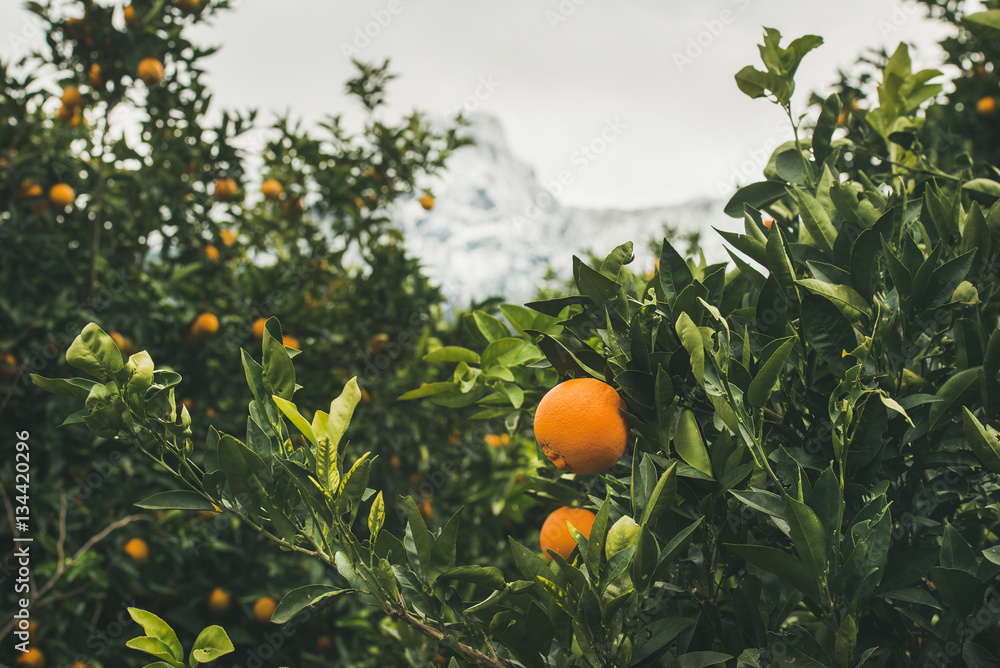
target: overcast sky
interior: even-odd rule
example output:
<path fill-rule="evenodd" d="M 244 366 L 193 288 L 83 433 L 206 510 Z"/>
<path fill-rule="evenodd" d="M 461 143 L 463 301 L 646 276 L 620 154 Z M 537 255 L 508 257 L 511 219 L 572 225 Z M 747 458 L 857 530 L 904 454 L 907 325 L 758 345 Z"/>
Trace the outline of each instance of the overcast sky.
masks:
<path fill-rule="evenodd" d="M 915 2 L 895 0 L 704 0 L 700 2 L 669 0 L 502 0 L 357 0 L 353 2 L 235 0 L 236 9 L 197 33 L 197 41 L 223 46 L 206 64 L 216 103 L 226 107 L 284 111 L 312 122 L 332 113 L 357 114 L 344 96 L 344 82 L 354 73 L 348 58 L 378 61 L 389 56 L 399 77 L 389 88 L 390 116 L 418 108 L 441 120 L 461 106 L 499 116 L 514 152 L 536 167 L 543 182 L 574 166 L 573 153 L 605 134 L 605 148 L 560 196 L 570 205 L 629 208 L 680 202 L 702 195 L 718 196 L 734 182 L 755 180 L 770 149 L 787 138 L 779 109 L 762 100 L 751 100 L 738 91 L 732 75 L 745 64 L 760 65 L 756 47 L 765 25 L 779 29 L 788 39 L 808 33 L 821 34 L 827 43 L 807 57 L 799 72 L 798 106 L 811 89 L 828 89 L 839 68 L 849 68 L 861 50 L 909 41 L 916 45 L 915 60 L 922 66 L 938 66 L 942 55 L 936 41 L 945 34 L 943 26 L 927 19 Z M 30 18 L 15 0 L 0 0 L 0 55 L 5 61 L 24 54 L 24 35 L 31 36 Z"/>

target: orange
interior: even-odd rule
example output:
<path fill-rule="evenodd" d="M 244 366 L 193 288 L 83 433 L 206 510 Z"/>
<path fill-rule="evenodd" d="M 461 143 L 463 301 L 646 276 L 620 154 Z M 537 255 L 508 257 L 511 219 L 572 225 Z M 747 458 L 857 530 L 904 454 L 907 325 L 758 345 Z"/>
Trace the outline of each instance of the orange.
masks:
<path fill-rule="evenodd" d="M 206 338 L 217 333 L 219 326 L 218 317 L 211 313 L 206 312 L 198 315 L 191 327 L 190 332 L 192 338 L 196 340 Z"/>
<path fill-rule="evenodd" d="M 237 242 L 237 234 L 232 230 L 228 229 L 220 230 L 220 236 L 222 240 L 225 245 L 230 246 Z"/>
<path fill-rule="evenodd" d="M 236 195 L 237 189 L 237 183 L 231 178 L 226 177 L 216 180 L 214 184 L 213 195 L 216 200 L 221 201 L 226 201 L 230 200 Z"/>
<path fill-rule="evenodd" d="M 24 199 L 41 196 L 43 192 L 42 186 L 30 180 L 25 180 L 20 183 L 19 188 L 19 199 Z"/>
<path fill-rule="evenodd" d="M 75 200 L 76 194 L 72 187 L 64 183 L 53 185 L 49 192 L 49 202 L 56 207 L 63 208 L 70 206 Z"/>
<path fill-rule="evenodd" d="M 261 192 L 267 200 L 272 201 L 277 200 L 283 194 L 283 186 L 277 179 L 266 179 L 261 187 Z"/>
<path fill-rule="evenodd" d="M 85 663 L 78 661 L 74 661 L 72 665 L 71 663 L 71 668 L 87 668 Z"/>
<path fill-rule="evenodd" d="M 206 410 L 206 417 L 211 420 L 215 417 L 216 412 L 214 408 L 209 406 Z"/>
<path fill-rule="evenodd" d="M 324 635 L 320 635 L 316 640 L 315 647 L 317 653 L 323 653 L 329 649 L 332 645 L 332 641 L 328 636 Z"/>
<path fill-rule="evenodd" d="M 252 327 L 252 331 L 255 338 L 259 341 L 263 339 L 265 328 L 266 318 L 261 317 L 254 321 Z"/>
<path fill-rule="evenodd" d="M 843 126 L 847 120 L 847 112 L 841 111 L 838 116 L 837 123 L 838 126 Z"/>
<path fill-rule="evenodd" d="M 459 444 L 461 439 L 461 434 L 457 428 L 454 428 L 451 433 L 448 440 L 449 444 L 454 446 Z"/>
<path fill-rule="evenodd" d="M 393 455 L 390 459 L 390 465 L 394 468 L 400 468 L 402 464 L 401 458 L 397 455 Z"/>
<path fill-rule="evenodd" d="M 26 666 L 30 668 L 41 668 L 45 666 L 46 660 L 44 654 L 36 647 L 32 646 L 29 647 L 27 652 L 22 653 L 15 659 L 15 663 L 22 666 Z"/>
<path fill-rule="evenodd" d="M 219 258 L 220 256 L 218 248 L 213 245 L 207 245 L 204 249 L 204 253 L 206 257 L 210 262 L 217 263 L 219 262 Z"/>
<path fill-rule="evenodd" d="M 136 22 L 136 14 L 135 9 L 132 5 L 128 5 L 123 8 L 123 13 L 126 24 L 130 26 L 134 26 Z"/>
<path fill-rule="evenodd" d="M 377 356 L 382 353 L 389 339 L 388 333 L 378 333 L 369 340 L 369 349 L 372 354 Z"/>
<path fill-rule="evenodd" d="M 77 87 L 73 86 L 69 86 L 64 88 L 60 99 L 63 105 L 73 108 L 82 106 L 83 102 L 83 98 Z"/>
<path fill-rule="evenodd" d="M 589 538 L 595 515 L 590 510 L 563 506 L 550 514 L 543 523 L 540 532 L 540 545 L 543 552 L 549 561 L 553 560 L 548 551 L 550 549 L 566 559 L 577 545 L 568 528 L 568 524 L 572 524 L 584 537 Z"/>
<path fill-rule="evenodd" d="M 375 400 L 375 393 L 373 392 L 369 393 L 365 388 L 359 388 L 361 396 L 362 402 L 367 405 L 372 404 Z"/>
<path fill-rule="evenodd" d="M 159 84 L 163 80 L 165 72 L 162 62 L 155 58 L 150 57 L 141 60 L 137 68 L 137 77 L 149 86 L 153 86 Z"/>
<path fill-rule="evenodd" d="M 187 409 L 189 414 L 193 413 L 194 409 L 194 403 L 192 399 L 185 397 L 179 401 L 178 411 L 180 411 L 180 407 L 183 407 Z"/>
<path fill-rule="evenodd" d="M 29 622 L 27 631 L 30 639 L 35 640 L 39 625 L 37 622 L 31 621 L 33 622 Z"/>
<path fill-rule="evenodd" d="M 254 618 L 261 623 L 268 623 L 270 620 L 277 606 L 277 601 L 273 598 L 269 596 L 262 596 L 254 603 L 252 609 Z"/>
<path fill-rule="evenodd" d="M 976 106 L 976 110 L 979 116 L 986 118 L 995 116 L 1000 110 L 1000 106 L 994 96 L 986 96 L 977 101 Z"/>
<path fill-rule="evenodd" d="M 511 440 L 509 434 L 503 433 L 505 434 L 489 434 L 485 436 L 485 442 L 492 447 L 499 448 L 509 445 Z"/>
<path fill-rule="evenodd" d="M 419 510 L 421 514 L 425 521 L 431 521 L 434 516 L 434 509 L 430 498 L 425 496 Z"/>
<path fill-rule="evenodd" d="M 199 0 L 175 0 L 175 5 L 183 11 L 190 13 L 196 11 L 199 5 Z"/>
<path fill-rule="evenodd" d="M 74 108 L 66 106 L 65 104 L 61 104 L 57 111 L 56 116 L 61 122 L 71 123 L 76 113 Z"/>
<path fill-rule="evenodd" d="M 435 203 L 435 198 L 429 194 L 425 194 L 418 199 L 418 201 L 423 209 L 428 211 L 432 209 Z"/>
<path fill-rule="evenodd" d="M 771 228 L 774 219 L 768 216 L 762 218 L 762 222 L 764 227 L 769 230 Z"/>
<path fill-rule="evenodd" d="M 149 553 L 149 548 L 145 541 L 140 538 L 136 537 L 129 540 L 125 545 L 123 549 L 125 553 L 129 555 L 137 564 L 142 565 L 148 561 Z"/>
<path fill-rule="evenodd" d="M 104 83 L 100 64 L 94 63 L 90 67 L 88 73 L 88 79 L 92 86 L 96 88 L 102 88 Z"/>
<path fill-rule="evenodd" d="M 138 352 L 131 338 L 123 336 L 122 334 L 116 331 L 112 331 L 109 335 L 121 352 L 127 355 L 131 355 Z"/>
<path fill-rule="evenodd" d="M 537 407 L 534 422 L 534 435 L 544 454 L 561 470 L 588 475 L 602 472 L 612 467 L 624 453 L 630 432 L 621 411 L 626 405 L 612 386 L 593 378 L 567 380 L 551 389 L 542 399 Z"/>
<path fill-rule="evenodd" d="M 220 587 L 215 587 L 210 594 L 207 603 L 209 610 L 215 613 L 221 613 L 225 612 L 229 609 L 231 602 L 231 596 Z"/>
<path fill-rule="evenodd" d="M 302 199 L 297 197 L 285 199 L 284 207 L 287 213 L 291 214 L 295 214 L 302 210 Z"/>
<path fill-rule="evenodd" d="M 301 346 L 299 340 L 295 336 L 289 335 L 284 335 L 282 341 L 282 342 L 285 347 L 292 348 L 296 350 L 301 350 Z"/>

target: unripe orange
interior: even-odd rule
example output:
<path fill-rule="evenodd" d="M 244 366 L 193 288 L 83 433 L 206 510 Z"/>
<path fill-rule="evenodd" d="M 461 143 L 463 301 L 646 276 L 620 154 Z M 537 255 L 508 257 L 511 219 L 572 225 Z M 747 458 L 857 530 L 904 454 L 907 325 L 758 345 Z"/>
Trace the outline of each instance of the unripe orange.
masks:
<path fill-rule="evenodd" d="M 231 178 L 225 177 L 227 178 L 221 178 L 215 181 L 213 191 L 214 198 L 219 201 L 227 201 L 232 199 L 237 193 L 237 183 Z"/>
<path fill-rule="evenodd" d="M 137 77 L 149 86 L 158 85 L 164 79 L 165 71 L 162 62 L 155 58 L 150 57 L 142 60 L 139 64 L 137 70 Z"/>
<path fill-rule="evenodd" d="M 588 510 L 563 506 L 552 513 L 547 517 L 540 530 L 540 545 L 543 552 L 549 561 L 552 561 L 552 557 L 548 552 L 549 548 L 564 558 L 568 557 L 577 544 L 570 533 L 567 523 L 571 524 L 585 537 L 589 539 L 592 526 L 595 519 L 595 514 Z"/>
<path fill-rule="evenodd" d="M 57 207 L 62 208 L 69 206 L 75 201 L 76 195 L 72 187 L 64 183 L 53 185 L 49 192 L 49 200 L 51 204 Z"/>
<path fill-rule="evenodd" d="M 626 405 L 615 389 L 606 383 L 593 378 L 570 379 L 552 388 L 542 399 L 537 408 L 534 421 L 534 435 L 544 454 L 561 470 L 587 475 L 599 473 L 611 468 L 623 455 L 628 441 L 629 430 L 621 411 Z"/>
<path fill-rule="evenodd" d="M 429 194 L 425 194 L 419 198 L 418 201 L 422 207 L 424 209 L 428 211 L 432 209 L 435 203 L 435 198 Z"/>
<path fill-rule="evenodd" d="M 123 551 L 127 554 L 139 565 L 145 564 L 148 560 L 149 556 L 149 548 L 145 541 L 140 538 L 136 537 L 129 540 L 125 545 Z"/>
<path fill-rule="evenodd" d="M 267 200 L 272 201 L 277 200 L 283 194 L 283 186 L 277 179 L 267 179 L 262 185 L 261 192 Z"/>
<path fill-rule="evenodd" d="M 210 611 L 219 614 L 228 610 L 231 603 L 231 596 L 220 587 L 215 587 L 210 594 L 208 600 L 208 607 Z"/>
<path fill-rule="evenodd" d="M 254 603 L 252 609 L 254 618 L 261 623 L 268 623 L 270 620 L 277 606 L 277 601 L 273 598 L 269 596 L 262 596 Z"/>

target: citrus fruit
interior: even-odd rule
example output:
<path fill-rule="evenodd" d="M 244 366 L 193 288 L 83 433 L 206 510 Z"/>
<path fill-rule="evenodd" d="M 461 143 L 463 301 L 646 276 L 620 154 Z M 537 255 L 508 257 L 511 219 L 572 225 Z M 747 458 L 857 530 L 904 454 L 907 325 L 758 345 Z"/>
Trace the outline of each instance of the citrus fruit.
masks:
<path fill-rule="evenodd" d="M 419 511 L 424 520 L 429 522 L 433 519 L 434 515 L 434 509 L 430 497 L 425 497 L 420 507 Z"/>
<path fill-rule="evenodd" d="M 283 194 L 283 186 L 277 179 L 266 179 L 261 187 L 261 192 L 267 200 L 272 201 L 277 200 Z"/>
<path fill-rule="evenodd" d="M 332 645 L 332 641 L 328 636 L 324 635 L 319 635 L 316 640 L 315 647 L 317 653 L 323 653 L 329 649 Z"/>
<path fill-rule="evenodd" d="M 150 57 L 141 60 L 137 68 L 137 77 L 149 86 L 153 86 L 158 84 L 163 80 L 165 72 L 162 62 L 155 58 Z"/>
<path fill-rule="evenodd" d="M 484 437 L 485 442 L 492 447 L 499 448 L 509 445 L 511 440 L 509 434 L 503 433 L 505 434 L 489 434 Z"/>
<path fill-rule="evenodd" d="M 199 0 L 175 0 L 175 5 L 183 11 L 190 13 L 196 11 L 199 4 Z"/>
<path fill-rule="evenodd" d="M 295 336 L 289 335 L 284 335 L 282 341 L 282 342 L 285 347 L 292 348 L 296 350 L 301 350 L 301 346 L 299 340 Z"/>
<path fill-rule="evenodd" d="M 262 596 L 255 601 L 252 609 L 254 618 L 261 623 L 268 623 L 270 620 L 277 606 L 277 601 L 273 598 L 269 596 Z"/>
<path fill-rule="evenodd" d="M 45 666 L 46 660 L 44 655 L 41 650 L 36 647 L 32 646 L 28 648 L 27 652 L 22 653 L 16 658 L 15 663 L 22 666 L 26 666 L 29 668 L 41 668 Z"/>
<path fill-rule="evenodd" d="M 213 191 L 214 198 L 219 201 L 226 201 L 230 200 L 236 195 L 237 189 L 237 183 L 231 178 L 226 177 L 215 180 Z"/>
<path fill-rule="evenodd" d="M 430 211 L 434 207 L 435 199 L 431 194 L 425 194 L 419 198 L 418 201 L 424 210 Z"/>
<path fill-rule="evenodd" d="M 390 465 L 394 468 L 399 468 L 402 466 L 402 462 L 401 458 L 397 455 L 392 455 L 390 459 Z"/>
<path fill-rule="evenodd" d="M 148 561 L 149 553 L 149 548 L 145 541 L 136 537 L 129 540 L 125 545 L 123 549 L 125 553 L 129 555 L 137 564 L 142 565 Z"/>
<path fill-rule="evenodd" d="M 976 110 L 979 116 L 984 117 L 994 117 L 1000 110 L 1000 106 L 994 96 L 987 96 L 978 100 L 976 104 Z"/>
<path fill-rule="evenodd" d="M 131 26 L 135 25 L 136 21 L 136 13 L 134 8 L 131 4 L 124 7 L 123 12 L 124 18 L 127 25 Z"/>
<path fill-rule="evenodd" d="M 209 610 L 215 613 L 223 613 L 229 609 L 231 602 L 231 596 L 220 587 L 215 587 L 210 594 L 208 600 L 208 606 Z"/>
<path fill-rule="evenodd" d="M 130 355 L 134 354 L 137 350 L 134 345 L 133 341 L 129 338 L 116 331 L 112 331 L 109 335 L 119 349 L 123 354 Z"/>
<path fill-rule="evenodd" d="M 378 355 L 382 353 L 389 339 L 388 333 L 378 333 L 369 339 L 369 349 L 372 355 Z"/>
<path fill-rule="evenodd" d="M 43 192 L 42 186 L 30 180 L 24 180 L 19 185 L 19 199 L 24 199 L 41 196 Z"/>
<path fill-rule="evenodd" d="M 552 556 L 548 553 L 550 549 L 566 559 L 577 545 L 568 528 L 568 524 L 572 524 L 583 536 L 589 538 L 595 515 L 590 511 L 585 509 L 563 506 L 551 513 L 544 522 L 540 531 L 540 546 L 547 559 L 552 562 Z"/>
<path fill-rule="evenodd" d="M 63 183 L 59 183 L 51 187 L 49 194 L 49 199 L 50 203 L 57 207 L 64 208 L 72 204 L 76 198 L 76 194 L 73 188 L 67 184 Z"/>
<path fill-rule="evenodd" d="M 88 79 L 92 86 L 96 88 L 103 88 L 104 82 L 100 65 L 96 63 L 92 63 L 88 72 Z"/>
<path fill-rule="evenodd" d="M 585 378 L 568 380 L 551 389 L 542 399 L 537 407 L 534 422 L 534 435 L 544 454 L 561 470 L 588 475 L 603 472 L 615 464 L 624 453 L 628 438 L 629 430 L 621 411 L 626 405 L 613 387 L 597 379 Z"/>
<path fill-rule="evenodd" d="M 220 231 L 220 236 L 223 242 L 226 246 L 230 246 L 236 243 L 237 239 L 237 234 L 232 230 L 228 229 L 224 229 Z"/>
<path fill-rule="evenodd" d="M 204 253 L 206 257 L 210 262 L 217 263 L 219 262 L 219 258 L 220 256 L 218 248 L 213 245 L 207 245 L 204 249 Z"/>
<path fill-rule="evenodd" d="M 214 335 L 219 330 L 219 322 L 217 316 L 211 313 L 206 312 L 198 315 L 191 327 L 190 333 L 193 339 L 197 340 Z"/>
<path fill-rule="evenodd" d="M 68 86 L 63 89 L 61 99 L 62 104 L 68 107 L 78 107 L 83 105 L 83 98 L 77 87 L 73 86 Z"/>
<path fill-rule="evenodd" d="M 259 342 L 263 339 L 265 328 L 266 318 L 261 317 L 254 321 L 252 328 L 253 335 Z"/>

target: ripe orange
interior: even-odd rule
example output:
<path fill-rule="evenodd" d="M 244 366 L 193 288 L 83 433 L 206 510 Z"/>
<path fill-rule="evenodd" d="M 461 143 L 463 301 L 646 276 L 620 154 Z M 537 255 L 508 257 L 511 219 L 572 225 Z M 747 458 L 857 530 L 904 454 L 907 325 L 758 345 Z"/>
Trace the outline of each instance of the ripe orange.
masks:
<path fill-rule="evenodd" d="M 206 257 L 209 261 L 214 263 L 218 263 L 220 256 L 218 248 L 213 245 L 207 245 L 204 249 L 204 253 Z"/>
<path fill-rule="evenodd" d="M 163 80 L 165 72 L 162 62 L 155 58 L 150 57 L 141 60 L 137 68 L 137 77 L 149 86 L 153 86 L 159 84 Z"/>
<path fill-rule="evenodd" d="M 101 67 L 96 63 L 92 63 L 88 72 L 88 80 L 94 88 L 102 88 L 104 84 Z"/>
<path fill-rule="evenodd" d="M 191 327 L 190 332 L 192 339 L 197 340 L 209 337 L 217 333 L 219 326 L 218 317 L 211 313 L 206 312 L 198 315 Z"/>
<path fill-rule="evenodd" d="M 540 545 L 543 552 L 549 561 L 552 561 L 552 557 L 548 552 L 549 548 L 566 559 L 577 545 L 570 532 L 567 523 L 572 524 L 584 537 L 589 538 L 595 515 L 589 510 L 563 506 L 550 514 L 543 523 L 540 532 Z"/>
<path fill-rule="evenodd" d="M 285 347 L 292 348 L 296 350 L 301 350 L 301 346 L 299 340 L 295 336 L 289 335 L 284 335 L 282 341 L 282 342 Z"/>
<path fill-rule="evenodd" d="M 64 88 L 60 99 L 63 104 L 68 107 L 78 107 L 83 105 L 83 98 L 77 87 L 73 86 L 69 86 Z"/>
<path fill-rule="evenodd" d="M 492 447 L 499 448 L 509 445 L 511 441 L 510 436 L 505 433 L 503 434 L 489 434 L 485 436 L 485 442 Z"/>
<path fill-rule="evenodd" d="M 112 331 L 109 335 L 123 354 L 128 355 L 132 355 L 138 351 L 131 338 L 127 337 L 116 331 Z"/>
<path fill-rule="evenodd" d="M 266 179 L 261 187 L 261 192 L 267 200 L 272 201 L 277 200 L 283 194 L 283 186 L 277 179 Z"/>
<path fill-rule="evenodd" d="M 137 20 L 135 9 L 132 5 L 128 5 L 123 8 L 123 13 L 125 21 L 128 26 L 134 26 Z"/>
<path fill-rule="evenodd" d="M 375 395 L 374 391 L 369 393 L 365 388 L 359 388 L 361 396 L 362 402 L 367 405 L 372 404 L 375 400 Z"/>
<path fill-rule="evenodd" d="M 284 207 L 287 213 L 291 214 L 295 214 L 301 211 L 302 207 L 302 199 L 298 197 L 292 197 L 287 199 L 284 203 Z"/>
<path fill-rule="evenodd" d="M 80 661 L 74 661 L 72 665 L 71 663 L 71 668 L 87 668 L 86 664 Z"/>
<path fill-rule="evenodd" d="M 199 4 L 199 0 L 175 0 L 175 5 L 183 11 L 190 13 L 196 11 Z"/>
<path fill-rule="evenodd" d="M 236 243 L 237 239 L 237 235 L 235 231 L 228 229 L 224 229 L 220 231 L 220 236 L 223 242 L 226 246 L 230 246 Z"/>
<path fill-rule="evenodd" d="M 258 341 L 262 341 L 264 335 L 266 320 L 266 318 L 262 317 L 254 321 L 252 328 L 253 335 Z"/>
<path fill-rule="evenodd" d="M 231 178 L 225 177 L 227 178 L 221 178 L 215 181 L 213 191 L 214 198 L 219 201 L 229 201 L 237 194 L 237 183 Z"/>
<path fill-rule="evenodd" d="M 56 113 L 56 118 L 61 121 L 67 123 L 71 123 L 76 113 L 75 109 L 73 107 L 69 107 L 64 104 L 61 104 Z"/>
<path fill-rule="evenodd" d="M 123 548 L 124 552 L 130 556 L 137 564 L 142 565 L 148 561 L 149 553 L 149 548 L 145 541 L 138 537 L 134 537 L 127 542 Z"/>
<path fill-rule="evenodd" d="M 389 339 L 388 333 L 379 333 L 370 338 L 368 346 L 371 354 L 376 356 L 382 353 Z"/>
<path fill-rule="evenodd" d="M 208 609 L 214 613 L 220 614 L 225 612 L 229 609 L 231 602 L 231 596 L 220 587 L 215 587 L 210 594 L 208 600 Z"/>
<path fill-rule="evenodd" d="M 22 653 L 16 658 L 15 663 L 30 668 L 42 668 L 45 666 L 46 660 L 44 655 L 41 650 L 34 646 L 30 646 L 27 652 Z"/>
<path fill-rule="evenodd" d="M 459 444 L 461 440 L 461 433 L 456 427 L 451 433 L 448 440 L 449 444 L 454 446 Z"/>
<path fill-rule="evenodd" d="M 420 513 L 424 520 L 429 522 L 433 519 L 434 515 L 434 509 L 430 497 L 425 497 L 420 507 Z"/>
<path fill-rule="evenodd" d="M 603 472 L 615 464 L 624 453 L 628 439 L 629 430 L 621 411 L 626 405 L 612 386 L 592 378 L 567 380 L 551 389 L 542 399 L 537 407 L 534 422 L 534 435 L 544 454 L 561 470 L 588 475 Z"/>
<path fill-rule="evenodd" d="M 401 458 L 397 455 L 392 455 L 390 459 L 390 465 L 394 468 L 399 468 L 402 466 L 402 462 Z"/>
<path fill-rule="evenodd" d="M 430 211 L 434 207 L 435 199 L 431 194 L 425 194 L 419 198 L 418 201 L 424 210 Z"/>
<path fill-rule="evenodd" d="M 976 104 L 976 110 L 979 116 L 986 118 L 995 116 L 1000 110 L 996 97 L 991 96 L 987 96 L 978 100 Z"/>
<path fill-rule="evenodd" d="M 49 202 L 56 207 L 63 208 L 70 206 L 76 200 L 76 194 L 72 187 L 64 183 L 53 185 L 49 192 Z"/>
<path fill-rule="evenodd" d="M 43 192 L 42 186 L 30 180 L 25 180 L 20 183 L 19 188 L 19 199 L 24 199 L 41 196 Z"/>
<path fill-rule="evenodd" d="M 261 596 L 253 605 L 252 611 L 255 619 L 262 624 L 269 622 L 277 606 L 277 601 L 273 598 L 269 596 Z"/>

